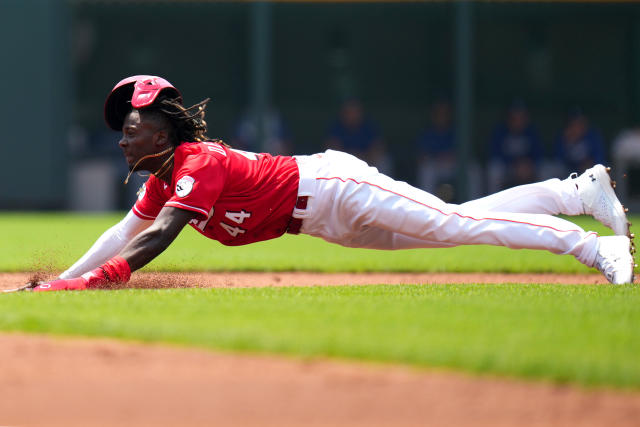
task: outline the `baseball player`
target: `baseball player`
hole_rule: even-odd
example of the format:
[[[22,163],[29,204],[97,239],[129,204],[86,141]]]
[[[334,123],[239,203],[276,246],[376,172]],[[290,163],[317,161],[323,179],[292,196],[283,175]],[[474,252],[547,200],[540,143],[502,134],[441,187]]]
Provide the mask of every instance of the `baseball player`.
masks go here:
[[[142,170],[151,172],[134,206],[122,220],[105,232],[81,258],[55,280],[34,285],[33,291],[89,289],[129,281],[131,272],[141,268],[165,250],[187,224],[205,236],[227,245],[242,245],[278,237],[285,233],[313,235],[344,246],[381,249],[436,248],[483,244],[546,250],[558,254],[571,254],[579,261],[602,272],[611,283],[621,284],[633,282],[633,246],[625,211],[614,193],[608,170],[598,164],[579,176],[575,174],[564,180],[555,179],[513,188],[459,205],[445,203],[433,195],[384,175],[357,158],[331,149],[319,154],[288,157],[240,151],[206,135],[205,109],[208,99],[190,107],[183,106],[180,92],[162,77],[139,75],[118,82],[106,99],[104,114],[109,127],[123,132],[119,143],[131,172]],[[555,215],[589,214],[614,231],[616,236],[601,237]]]

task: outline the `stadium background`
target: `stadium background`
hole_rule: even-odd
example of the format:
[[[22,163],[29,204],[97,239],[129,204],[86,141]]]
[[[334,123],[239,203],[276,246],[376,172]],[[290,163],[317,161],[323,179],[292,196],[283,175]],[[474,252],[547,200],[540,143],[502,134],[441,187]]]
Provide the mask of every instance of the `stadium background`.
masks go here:
[[[640,286],[606,286],[605,278],[568,257],[540,251],[468,246],[438,250],[381,251],[345,248],[308,236],[289,236],[242,247],[224,247],[188,229],[161,255],[116,291],[1,294],[0,306],[0,425],[594,425],[637,426],[640,415]],[[467,162],[486,162],[489,134],[515,96],[526,101],[547,149],[571,106],[580,105],[604,135],[608,149],[622,129],[639,126],[640,11],[636,4],[441,2],[418,3],[241,3],[196,1],[0,0],[1,98],[0,175],[0,292],[39,278],[52,278],[76,260],[123,213],[27,212],[23,210],[126,210],[137,185],[122,186],[126,168],[116,143],[119,134],[107,130],[101,118],[104,97],[119,78],[136,73],[162,74],[182,89],[189,104],[211,96],[208,117],[212,134],[228,139],[242,110],[277,105],[290,126],[296,153],[319,151],[342,98],[357,95],[380,128],[396,163],[393,175],[413,182],[417,179],[415,137],[428,122],[428,107],[444,93],[454,102],[458,143]],[[575,217],[576,224],[604,235],[612,233],[590,217]]]
[[[515,96],[525,100],[549,153],[554,133],[562,126],[568,108],[579,104],[603,133],[608,149],[620,130],[639,124],[640,94],[640,8],[635,4],[582,3],[424,2],[375,3],[277,2],[271,3],[182,1],[8,0],[0,2],[0,44],[4,53],[0,115],[6,123],[1,139],[2,181],[13,183],[0,188],[0,209],[127,209],[136,187],[126,190],[118,183],[125,170],[106,173],[110,183],[94,183],[94,202],[83,205],[77,201],[84,170],[97,171],[106,160],[123,167],[117,145],[118,135],[105,129],[101,110],[104,97],[119,78],[138,73],[162,75],[181,88],[189,103],[211,96],[208,117],[211,135],[229,139],[235,122],[248,106],[262,111],[268,104],[277,106],[290,127],[295,154],[321,151],[327,128],[345,96],[358,96],[368,114],[377,122],[393,159],[395,177],[416,183],[415,138],[428,122],[428,106],[443,93],[453,101],[462,159],[486,160],[490,131]]]

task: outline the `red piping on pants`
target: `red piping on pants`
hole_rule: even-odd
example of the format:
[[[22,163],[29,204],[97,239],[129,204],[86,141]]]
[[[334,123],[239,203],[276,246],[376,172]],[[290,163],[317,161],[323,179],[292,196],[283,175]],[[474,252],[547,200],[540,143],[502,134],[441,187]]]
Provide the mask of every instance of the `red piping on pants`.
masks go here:
[[[553,227],[546,225],[542,225],[507,219],[495,218],[476,218],[469,216],[463,215],[457,212],[446,213],[436,208],[396,192],[392,191],[371,183],[363,181],[361,182],[351,178],[346,179],[338,177],[317,177],[316,180],[332,180],[336,179],[342,181],[342,182],[351,181],[359,185],[364,184],[372,186],[384,191],[404,198],[438,212],[446,216],[456,215],[461,218],[471,219],[475,221],[491,220],[494,221],[502,221],[545,228],[548,228],[558,232],[580,232],[580,230],[559,230]],[[597,232],[592,232],[587,235],[595,234],[597,236]]]

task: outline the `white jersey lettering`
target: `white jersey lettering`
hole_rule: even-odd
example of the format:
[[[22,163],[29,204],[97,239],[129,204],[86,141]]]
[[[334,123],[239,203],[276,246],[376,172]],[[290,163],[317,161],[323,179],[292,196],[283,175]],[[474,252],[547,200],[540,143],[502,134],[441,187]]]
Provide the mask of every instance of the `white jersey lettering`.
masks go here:
[[[194,225],[203,232],[206,227],[206,226],[212,217],[214,213],[214,207],[212,207],[208,214],[208,216],[205,220],[201,220],[199,221],[196,219],[192,219],[189,224],[194,224]]]
[[[257,161],[259,156],[258,154],[251,152],[235,149],[231,149],[231,151],[233,151],[241,155],[250,160]]]
[[[243,234],[247,231],[239,227],[233,226],[231,226],[222,222],[220,222],[220,226],[228,232],[232,237],[237,237],[239,233],[240,234]]]
[[[207,142],[202,143],[206,146],[209,151],[216,152],[226,157],[226,153],[224,149],[217,143]]]
[[[225,217],[238,224],[242,224],[246,218],[247,218],[251,217],[251,213],[243,210],[239,212],[228,211],[225,213]]]

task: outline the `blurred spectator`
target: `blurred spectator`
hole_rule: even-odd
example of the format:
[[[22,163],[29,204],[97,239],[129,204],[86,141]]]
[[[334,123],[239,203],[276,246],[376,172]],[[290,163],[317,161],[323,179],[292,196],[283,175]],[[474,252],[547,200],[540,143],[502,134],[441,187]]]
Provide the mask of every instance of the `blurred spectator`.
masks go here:
[[[614,178],[617,182],[616,190],[621,200],[625,205],[634,210],[640,208],[640,126],[624,130],[616,137],[612,145],[613,168]]]
[[[429,110],[430,124],[418,137],[416,141],[417,155],[417,175],[419,187],[436,195],[446,202],[454,202],[458,197],[456,186],[458,182],[458,161],[452,122],[452,108],[450,103],[445,97],[435,101]],[[467,166],[468,183],[467,188],[469,198],[475,199],[480,196],[482,191],[481,178],[481,172],[477,162],[470,161]]]
[[[619,135],[616,138],[612,146],[612,154],[616,163],[620,162],[621,163],[627,160],[634,163],[640,163],[640,126],[638,127],[632,128],[621,131]]]
[[[291,134],[282,116],[278,110],[274,108],[269,108],[264,117],[264,135],[262,141],[259,141],[259,134],[257,126],[258,122],[256,114],[250,111],[245,112],[240,118],[236,124],[233,133],[231,144],[233,148],[254,152],[267,152],[276,155],[289,155],[292,151]]]
[[[343,103],[338,116],[329,129],[329,134],[325,144],[326,148],[344,151],[350,153],[376,167],[383,173],[388,174],[392,172],[392,160],[387,151],[377,128],[371,120],[366,117],[361,103],[358,99],[350,98]]]
[[[573,108],[569,112],[565,126],[557,135],[554,143],[555,155],[556,160],[567,174],[574,172],[580,173],[586,169],[598,163],[603,163],[605,160],[603,139],[599,131],[591,126],[588,119],[580,108]]]
[[[538,176],[538,169],[543,159],[543,148],[536,128],[531,122],[528,109],[522,100],[514,100],[507,110],[505,120],[496,126],[492,135],[490,143],[490,154],[488,176],[489,193],[492,193],[503,189],[536,181]]]
[[[452,126],[452,113],[450,103],[444,99],[439,99],[430,108],[430,125],[417,137],[416,146],[418,151],[417,166],[418,183],[419,187],[436,195],[446,202],[452,202],[454,197],[456,178],[456,157],[454,136]]]

